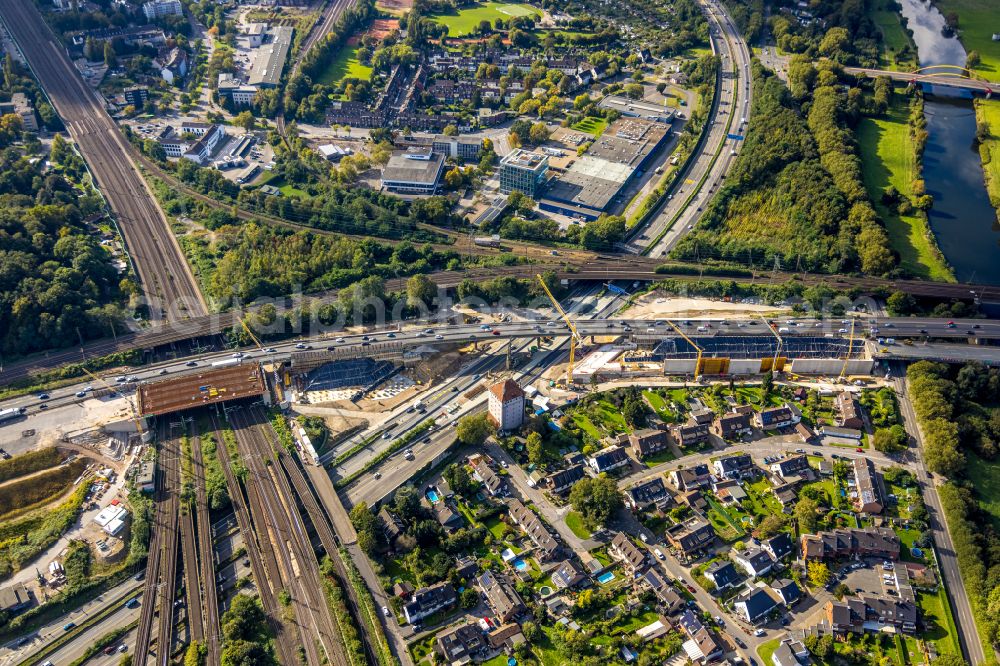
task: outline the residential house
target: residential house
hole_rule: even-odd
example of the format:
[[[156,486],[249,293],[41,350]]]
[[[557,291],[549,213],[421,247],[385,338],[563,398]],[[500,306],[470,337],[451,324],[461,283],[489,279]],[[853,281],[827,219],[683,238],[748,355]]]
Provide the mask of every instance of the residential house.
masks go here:
[[[551,573],[551,579],[558,589],[573,589],[588,579],[572,560],[567,559],[558,565]]]
[[[776,650],[772,653],[771,664],[766,666],[803,666],[811,663],[810,653],[801,640],[790,638],[783,638]]]
[[[766,408],[760,411],[757,416],[757,425],[763,430],[771,430],[790,426],[797,422],[794,412],[788,404],[778,407]]]
[[[511,621],[527,609],[516,591],[506,578],[501,574],[490,571],[484,571],[478,579],[478,584],[486,598],[487,603],[493,612],[497,622],[506,623]]]
[[[856,557],[879,557],[892,560],[898,559],[900,554],[900,540],[892,529],[884,527],[871,527],[862,529],[858,528],[837,529],[812,535],[802,535],[800,545],[803,559],[838,559]]]
[[[882,477],[876,470],[874,463],[869,458],[856,458],[853,463],[853,469],[855,485],[854,490],[855,494],[853,498],[856,511],[869,514],[880,514],[886,506],[884,487]]]
[[[627,489],[624,493],[624,504],[633,511],[643,511],[654,506],[659,510],[663,510],[673,502],[672,496],[661,477],[656,477]]]
[[[508,508],[508,515],[514,524],[519,526],[528,536],[534,545],[536,554],[540,560],[545,561],[553,559],[560,551],[560,545],[558,541],[551,533],[535,512],[530,509],[517,499],[511,498],[506,500]]]
[[[715,419],[715,414],[710,408],[701,407],[691,411],[689,421],[701,425],[711,426]]]
[[[392,592],[393,596],[403,599],[407,599],[411,596],[415,589],[411,583],[404,581],[399,581],[393,585]]]
[[[449,506],[447,502],[442,501],[433,505],[433,511],[435,518],[444,529],[449,533],[456,531],[464,525],[464,520],[461,515]]]
[[[444,662],[449,664],[462,663],[467,663],[477,656],[485,656],[489,649],[489,644],[478,624],[466,624],[444,631],[436,636],[434,644],[434,650],[444,658]]]
[[[738,565],[749,575],[755,578],[765,575],[770,572],[774,565],[774,561],[768,553],[763,549],[754,547],[739,551],[735,550],[731,552],[731,556],[734,562]]]
[[[737,586],[742,580],[742,577],[736,569],[731,561],[719,560],[711,563],[704,571],[703,575],[714,584],[717,590],[724,590],[728,588]]]
[[[803,443],[807,443],[811,442],[815,435],[811,428],[801,421],[795,424],[794,429],[795,433],[798,435]]]
[[[676,590],[656,567],[650,567],[639,580],[639,585],[653,592],[666,615],[673,615],[685,607],[685,601]]]
[[[457,602],[457,594],[450,582],[441,582],[415,591],[410,601],[403,605],[404,615],[408,623],[413,624],[439,611],[452,607]]]
[[[755,476],[758,470],[754,464],[750,455],[744,454],[728,456],[715,460],[713,464],[716,476],[728,479],[740,479],[749,478]]]
[[[524,643],[526,640],[522,633],[520,625],[515,622],[511,622],[500,626],[490,632],[487,636],[490,648],[496,650],[501,648],[510,653],[520,644]]]
[[[377,515],[378,520],[389,545],[394,546],[396,540],[405,533],[405,525],[400,518],[383,506]]]
[[[583,465],[577,464],[568,468],[557,471],[544,478],[543,483],[548,487],[550,491],[559,494],[565,494],[579,481],[584,478],[585,474]]]
[[[706,486],[710,484],[711,480],[711,471],[707,464],[700,464],[690,468],[684,468],[671,471],[669,475],[670,483],[676,488],[680,490],[689,490]]]
[[[747,499],[747,494],[739,481],[735,480],[725,480],[713,483],[713,491],[721,503],[726,506],[735,505],[742,505],[742,502]]]
[[[712,431],[721,438],[725,440],[735,440],[752,435],[753,430],[751,414],[733,412],[722,415],[715,420]]]
[[[835,420],[837,426],[851,429],[860,430],[864,430],[864,422],[861,405],[853,393],[845,391],[838,393],[834,400],[834,406],[836,411]]]
[[[481,457],[473,464],[473,476],[484,484],[485,488],[490,495],[494,497],[502,497],[508,495],[508,488],[505,480],[495,472],[487,463],[485,458]]]
[[[617,445],[612,445],[596,453],[588,459],[588,464],[595,472],[599,473],[610,472],[629,465],[631,461],[623,448]]]
[[[750,624],[757,624],[766,618],[778,605],[774,598],[767,592],[765,588],[760,587],[741,595],[733,604],[734,609],[744,620]]]
[[[761,546],[771,557],[775,562],[779,562],[789,555],[793,553],[793,543],[789,534],[785,532],[780,533],[768,539],[762,541]]]
[[[775,595],[783,605],[788,606],[792,605],[802,597],[802,591],[793,580],[787,579],[779,579],[771,584],[771,588]]]
[[[827,622],[835,635],[844,635],[848,633],[861,633],[865,631],[881,631],[888,626],[905,633],[915,633],[918,616],[916,605],[911,601],[890,597],[879,597],[861,594],[860,598],[849,597],[841,601],[829,601],[824,608]]]
[[[680,504],[683,504],[696,511],[704,511],[709,506],[705,498],[702,491],[698,489],[692,490],[680,493],[675,497]]]
[[[628,536],[619,531],[608,546],[608,553],[611,558],[622,563],[623,569],[632,577],[641,572],[647,567],[648,561],[646,552],[635,545],[635,544]]]
[[[635,456],[640,460],[665,450],[669,450],[669,439],[666,432],[662,430],[652,429],[644,429],[632,433],[628,438],[630,445]]]
[[[678,621],[680,627],[688,638],[683,645],[683,650],[687,658],[698,663],[705,664],[722,656],[723,650],[707,627],[705,627],[695,613],[688,609],[683,612]]]
[[[159,66],[161,78],[169,84],[172,85],[184,78],[188,72],[189,60],[187,52],[179,48],[176,47],[166,50],[155,59],[153,64]]]
[[[671,546],[684,556],[689,557],[704,550],[711,545],[715,537],[715,533],[710,523],[700,516],[695,516],[667,530],[666,536]]]
[[[460,578],[471,579],[479,570],[478,560],[472,555],[456,559],[455,564],[456,573]]]
[[[788,457],[771,464],[770,469],[773,474],[787,482],[796,481],[812,473],[812,471],[806,455],[795,455],[797,456]]]
[[[683,448],[698,446],[708,440],[710,431],[710,422],[706,423],[699,423],[692,417],[684,424],[670,426],[670,432],[678,446]]]

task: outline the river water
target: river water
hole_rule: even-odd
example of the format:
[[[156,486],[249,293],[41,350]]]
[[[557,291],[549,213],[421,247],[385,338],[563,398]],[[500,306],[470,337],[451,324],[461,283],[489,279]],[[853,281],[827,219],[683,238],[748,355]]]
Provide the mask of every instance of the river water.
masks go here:
[[[927,191],[935,200],[928,219],[940,248],[952,267],[958,280],[1000,285],[1000,226],[986,191],[981,162],[975,143],[976,120],[971,100],[957,91],[936,87],[924,98],[928,137],[923,160],[923,174]],[[913,32],[921,66],[948,64],[965,66],[966,51],[957,38],[945,38],[940,31],[946,22],[939,10],[926,0],[901,0],[903,16],[908,19],[908,26]]]

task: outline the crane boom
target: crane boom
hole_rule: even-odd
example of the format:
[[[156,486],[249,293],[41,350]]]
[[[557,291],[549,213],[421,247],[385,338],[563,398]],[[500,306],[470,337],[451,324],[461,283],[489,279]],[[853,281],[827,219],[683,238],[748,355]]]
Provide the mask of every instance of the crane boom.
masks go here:
[[[567,371],[567,380],[568,384],[573,384],[573,373],[575,358],[575,352],[578,341],[582,343],[582,340],[573,322],[567,313],[563,309],[558,302],[543,279],[542,275],[538,274],[536,276],[544,291],[552,303],[555,309],[559,314],[567,325],[571,332],[570,343],[570,352],[569,363]]]
[[[694,375],[694,380],[697,381],[701,374],[703,352],[702,348],[698,345],[675,324],[670,319],[666,320],[667,324],[673,328],[675,332],[679,335],[689,344],[697,350],[697,357]]]

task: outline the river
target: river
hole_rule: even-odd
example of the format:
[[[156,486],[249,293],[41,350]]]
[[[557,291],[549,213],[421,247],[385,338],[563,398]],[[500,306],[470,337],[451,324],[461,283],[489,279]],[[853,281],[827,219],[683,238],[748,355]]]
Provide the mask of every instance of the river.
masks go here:
[[[929,215],[929,222],[938,244],[959,281],[1000,284],[1000,226],[986,191],[981,162],[975,143],[976,120],[971,101],[966,94],[937,87],[924,99],[928,138],[923,159],[923,174],[927,191],[935,200]],[[915,41],[921,66],[948,64],[965,66],[966,51],[957,38],[945,38],[940,31],[946,22],[939,10],[927,0],[901,0],[902,13],[907,19]]]

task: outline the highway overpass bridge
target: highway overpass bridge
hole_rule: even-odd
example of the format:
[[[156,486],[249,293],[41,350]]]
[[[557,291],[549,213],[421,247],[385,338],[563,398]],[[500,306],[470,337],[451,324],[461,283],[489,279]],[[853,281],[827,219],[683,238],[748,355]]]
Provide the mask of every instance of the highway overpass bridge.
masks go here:
[[[924,86],[939,86],[959,90],[967,91],[972,94],[982,95],[988,98],[995,94],[1000,93],[1000,84],[971,78],[968,70],[956,65],[934,65],[921,68],[913,72],[906,72],[850,67],[844,67],[846,73],[870,78],[887,77],[894,81],[908,85],[912,83]]]

